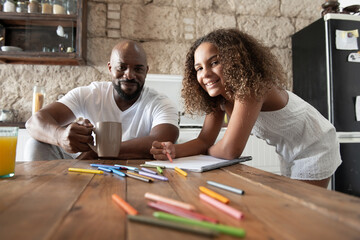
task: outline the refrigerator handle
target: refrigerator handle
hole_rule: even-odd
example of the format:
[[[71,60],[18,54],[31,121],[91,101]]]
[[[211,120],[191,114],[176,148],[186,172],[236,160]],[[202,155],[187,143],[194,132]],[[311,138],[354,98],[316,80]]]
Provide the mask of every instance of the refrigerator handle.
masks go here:
[[[356,121],[360,121],[360,96],[357,96],[356,99],[355,105],[355,109]]]

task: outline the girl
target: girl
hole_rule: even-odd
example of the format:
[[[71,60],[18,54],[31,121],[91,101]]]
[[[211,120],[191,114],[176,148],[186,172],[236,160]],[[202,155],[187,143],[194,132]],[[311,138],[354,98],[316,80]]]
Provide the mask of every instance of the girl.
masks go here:
[[[183,82],[182,96],[184,100],[186,113],[197,114],[205,113],[206,117],[201,132],[197,138],[182,144],[173,144],[169,142],[154,142],[150,152],[155,159],[165,160],[167,152],[174,158],[200,154],[206,154],[225,159],[232,159],[240,157],[251,133],[264,140],[269,144],[275,146],[280,158],[281,174],[292,178],[301,180],[318,186],[327,187],[330,178],[341,162],[338,144],[335,129],[316,109],[290,91],[285,90],[286,82],[282,68],[268,48],[264,47],[254,38],[236,29],[221,29],[212,32],[196,41],[190,49],[186,57],[185,72]],[[231,118],[224,136],[221,140],[214,144],[223,123],[225,113]]]

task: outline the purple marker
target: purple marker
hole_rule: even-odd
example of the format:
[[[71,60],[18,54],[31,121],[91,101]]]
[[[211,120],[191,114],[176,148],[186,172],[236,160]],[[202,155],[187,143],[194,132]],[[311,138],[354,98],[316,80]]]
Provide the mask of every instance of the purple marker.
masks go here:
[[[138,174],[149,177],[160,180],[164,181],[168,181],[168,178],[164,177],[165,176],[161,176],[154,174],[153,174],[146,172],[142,171],[138,171]]]
[[[149,173],[157,175],[157,173],[156,172],[146,168],[142,167],[141,170]]]

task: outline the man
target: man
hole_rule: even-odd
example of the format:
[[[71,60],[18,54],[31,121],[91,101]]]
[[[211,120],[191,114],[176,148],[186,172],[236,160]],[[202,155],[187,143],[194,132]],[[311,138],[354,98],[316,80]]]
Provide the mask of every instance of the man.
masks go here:
[[[26,127],[33,139],[26,144],[25,155],[26,160],[47,160],[63,158],[97,159],[97,155],[87,144],[93,142],[92,129],[95,123],[99,121],[113,121],[122,123],[123,139],[118,159],[152,158],[149,152],[153,140],[175,142],[180,134],[177,124],[178,118],[177,111],[168,98],[151,89],[144,87],[145,79],[149,69],[145,52],[141,45],[133,41],[122,41],[113,48],[108,66],[113,82],[93,82],[88,86],[75,88],[57,102],[47,105],[31,117],[26,123]]]

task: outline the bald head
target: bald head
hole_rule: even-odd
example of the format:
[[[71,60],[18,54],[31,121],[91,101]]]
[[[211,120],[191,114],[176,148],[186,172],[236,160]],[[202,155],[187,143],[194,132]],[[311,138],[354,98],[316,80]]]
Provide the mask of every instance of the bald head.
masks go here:
[[[126,55],[126,57],[134,60],[135,58],[141,64],[145,66],[147,66],[147,57],[145,51],[142,46],[138,43],[134,41],[129,40],[126,40],[122,41],[116,45],[114,47],[112,50],[110,59],[110,63],[115,63],[119,61],[119,59],[123,59]]]

